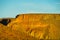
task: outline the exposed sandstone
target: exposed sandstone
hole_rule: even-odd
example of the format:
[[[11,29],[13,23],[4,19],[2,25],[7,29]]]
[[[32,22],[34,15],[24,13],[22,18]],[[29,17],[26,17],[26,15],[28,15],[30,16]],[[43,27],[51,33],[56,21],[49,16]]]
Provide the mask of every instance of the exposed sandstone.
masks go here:
[[[60,31],[59,30],[60,30],[60,25],[59,24],[60,24],[60,14],[21,14],[21,15],[16,16],[16,18],[14,18],[14,20],[9,23],[6,27],[10,28],[13,31],[13,36],[15,34],[17,37],[18,40],[21,37],[22,39],[19,40],[23,40],[23,39],[26,40],[28,39],[28,40],[35,40],[36,39],[36,40],[44,39],[44,40],[49,39],[49,40],[59,40],[60,39]],[[27,35],[28,34],[28,36],[30,36],[30,38],[29,37],[23,36],[24,34]],[[27,39],[24,39],[24,38],[27,38]],[[18,32],[17,34],[16,32]],[[18,37],[17,35],[19,35]],[[22,38],[22,36],[24,37]],[[31,37],[33,37],[33,39]],[[16,34],[15,33],[16,33]],[[22,34],[22,35],[21,35]],[[10,37],[10,36],[9,36]]]

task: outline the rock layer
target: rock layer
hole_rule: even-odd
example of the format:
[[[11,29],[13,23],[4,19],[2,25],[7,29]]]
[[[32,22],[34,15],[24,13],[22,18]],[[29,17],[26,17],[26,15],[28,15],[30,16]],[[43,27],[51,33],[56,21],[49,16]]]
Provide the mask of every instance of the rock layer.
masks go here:
[[[60,14],[20,14],[20,15],[16,16],[16,18],[7,25],[6,25],[7,29],[4,29],[5,31],[7,31],[7,33],[2,32],[1,35],[3,35],[2,33],[7,34],[8,38],[10,37],[10,35],[8,35],[9,33],[14,33],[12,34],[13,36],[16,37],[17,40],[40,40],[40,39],[46,40],[47,39],[47,40],[60,40],[60,31],[59,30],[60,30],[60,25],[59,25],[60,24]],[[16,39],[12,37],[11,40]],[[2,38],[2,36],[0,36],[0,38]],[[2,31],[3,29],[0,28]],[[8,32],[8,29],[10,29]],[[10,30],[13,32],[10,32]],[[5,26],[2,27],[4,28]],[[6,36],[3,36],[6,37]],[[2,26],[0,25],[0,26]],[[17,35],[19,35],[17,36]],[[8,34],[7,33],[8,33]],[[25,35],[25,36],[24,36]]]

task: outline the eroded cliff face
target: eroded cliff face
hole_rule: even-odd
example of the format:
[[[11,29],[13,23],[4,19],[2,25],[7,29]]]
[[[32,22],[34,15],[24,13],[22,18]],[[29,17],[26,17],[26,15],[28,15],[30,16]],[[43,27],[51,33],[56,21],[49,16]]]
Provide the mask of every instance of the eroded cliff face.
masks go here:
[[[0,36],[0,38],[1,40],[5,40],[2,38],[5,37],[7,40],[15,40],[16,37],[16,40],[40,40],[40,39],[46,40],[47,39],[47,40],[59,40],[60,39],[60,31],[59,30],[60,30],[60,14],[20,14],[20,15],[16,16],[16,18],[15,17],[13,21],[11,20],[11,22],[8,21],[9,23],[6,25],[6,27],[5,27],[5,25],[3,24],[1,22],[0,27],[1,27],[0,30],[2,30],[2,32],[0,32],[1,35],[3,35],[3,37],[2,36]],[[3,26],[4,29],[1,29],[2,27]],[[4,33],[4,31],[3,30],[5,30],[6,32]],[[4,36],[4,34],[7,34]],[[1,25],[2,25],[2,26]],[[6,29],[5,29],[6,28]],[[12,35],[12,36],[11,36]],[[15,38],[14,38],[15,37]]]

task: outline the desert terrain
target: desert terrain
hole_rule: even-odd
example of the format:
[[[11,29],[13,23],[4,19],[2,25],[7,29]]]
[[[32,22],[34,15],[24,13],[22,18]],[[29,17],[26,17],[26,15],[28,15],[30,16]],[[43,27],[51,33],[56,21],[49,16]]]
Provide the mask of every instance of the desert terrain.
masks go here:
[[[36,14],[38,13],[34,14],[30,13],[32,14],[19,14],[14,18],[0,18],[0,40],[60,40],[60,14]]]

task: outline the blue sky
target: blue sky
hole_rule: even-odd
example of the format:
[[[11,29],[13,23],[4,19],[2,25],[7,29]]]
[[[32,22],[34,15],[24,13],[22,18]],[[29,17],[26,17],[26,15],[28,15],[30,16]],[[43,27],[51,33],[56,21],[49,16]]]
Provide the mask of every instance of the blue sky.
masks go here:
[[[9,17],[14,17],[18,14],[27,13],[33,13],[31,12],[36,13],[60,13],[60,0],[0,0],[0,18]]]

